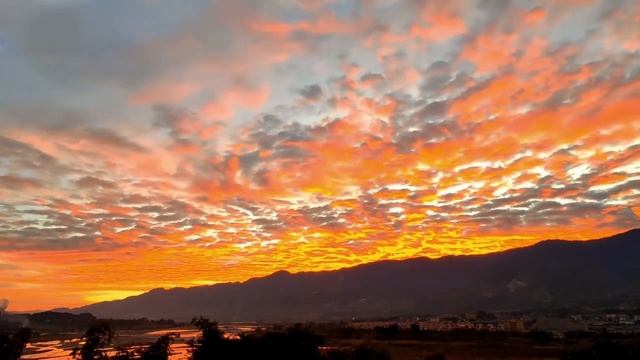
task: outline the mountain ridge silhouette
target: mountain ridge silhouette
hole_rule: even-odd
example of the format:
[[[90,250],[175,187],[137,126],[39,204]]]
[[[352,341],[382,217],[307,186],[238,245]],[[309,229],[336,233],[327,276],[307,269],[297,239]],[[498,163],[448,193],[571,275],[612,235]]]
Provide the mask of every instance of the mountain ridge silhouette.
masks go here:
[[[93,304],[69,310],[74,313],[89,312],[101,318],[138,318],[188,320],[196,316],[204,316],[221,321],[307,321],[332,320],[484,310],[491,311],[505,311],[535,308],[618,306],[640,300],[640,229],[636,229],[605,238],[585,241],[545,240],[530,246],[481,255],[447,256],[435,259],[420,257],[403,260],[385,260],[329,271],[292,273],[282,270],[264,277],[252,278],[243,282],[234,282],[185,288],[155,289],[140,295],[124,299]]]

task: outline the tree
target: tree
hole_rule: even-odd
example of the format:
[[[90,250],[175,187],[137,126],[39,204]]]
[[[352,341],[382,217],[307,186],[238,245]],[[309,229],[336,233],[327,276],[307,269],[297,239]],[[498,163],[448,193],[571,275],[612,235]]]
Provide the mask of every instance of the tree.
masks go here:
[[[109,358],[107,354],[103,349],[110,344],[114,334],[109,323],[105,321],[100,321],[91,326],[84,334],[83,339],[85,342],[81,348],[74,348],[72,352],[72,357],[79,360],[108,360]]]
[[[174,333],[169,333],[161,336],[154,343],[143,349],[132,350],[126,347],[119,348],[114,355],[109,358],[109,360],[168,360],[171,353],[170,346],[173,342],[176,336]]]
[[[277,329],[266,331],[257,331],[251,334],[246,334],[233,338],[226,338],[215,322],[211,322],[205,318],[194,319],[192,323],[202,331],[202,335],[191,342],[191,360],[253,360],[257,359],[270,360],[322,360],[318,347],[324,342],[322,338],[314,334],[306,327],[298,325],[284,329]]]
[[[142,360],[168,360],[170,353],[170,346],[173,342],[176,336],[177,335],[173,333],[163,335],[157,339],[155,343],[152,344],[141,353],[140,358]]]
[[[30,341],[31,337],[31,330],[27,328],[20,329],[10,337],[9,336],[0,334],[0,359],[7,360],[19,360],[26,345]]]
[[[548,344],[552,342],[554,337],[553,333],[541,330],[532,330],[534,331],[530,331],[529,335],[533,341],[539,344]]]
[[[192,319],[192,324],[196,326],[201,332],[201,336],[196,339],[189,342],[191,349],[191,360],[200,360],[220,358],[224,340],[223,332],[218,327],[217,322],[212,322],[205,318],[200,317]]]
[[[636,360],[640,358],[640,346],[636,345],[618,343],[609,341],[599,341],[591,347],[587,349],[568,354],[563,357],[563,360],[606,360],[610,359],[621,360]]]
[[[283,332],[277,331],[268,332],[261,337],[257,339],[262,349],[262,353],[271,355],[267,359],[288,360],[292,360],[305,359],[309,360],[320,359],[320,354],[318,348],[323,342],[322,337],[315,335],[310,329],[299,324],[287,329]]]

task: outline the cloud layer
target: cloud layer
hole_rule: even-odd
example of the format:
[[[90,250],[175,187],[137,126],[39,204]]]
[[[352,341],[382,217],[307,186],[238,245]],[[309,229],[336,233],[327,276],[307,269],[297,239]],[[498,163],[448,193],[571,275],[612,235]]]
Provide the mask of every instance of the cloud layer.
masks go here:
[[[270,2],[254,1],[214,2],[130,1],[125,8],[98,1],[7,1],[0,8],[0,120],[0,295],[11,298],[14,310],[76,305],[133,294],[156,287],[189,286],[247,279],[285,268],[292,271],[330,269],[381,259],[484,253],[532,244],[544,238],[589,239],[640,225],[640,8],[637,1],[402,1]]]

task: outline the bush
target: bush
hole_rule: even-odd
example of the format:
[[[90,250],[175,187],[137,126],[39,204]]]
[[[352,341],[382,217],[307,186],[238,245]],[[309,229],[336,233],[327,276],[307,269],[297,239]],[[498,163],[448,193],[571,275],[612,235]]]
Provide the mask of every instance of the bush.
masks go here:
[[[200,318],[192,322],[202,331],[202,335],[191,343],[191,360],[226,359],[241,360],[245,359],[286,360],[320,360],[321,358],[318,348],[323,342],[322,338],[313,334],[309,329],[299,325],[280,330],[262,331],[242,336],[238,339],[229,339],[224,337],[217,324],[206,319]]]
[[[27,328],[20,329],[10,337],[9,336],[0,334],[0,359],[7,360],[19,360],[26,345],[30,341],[31,335],[31,330]]]
[[[615,360],[635,360],[640,359],[640,347],[638,346],[624,344],[615,342],[605,341],[599,341],[590,348],[565,355],[562,360],[606,360],[610,359]]]
[[[141,353],[139,358],[142,360],[168,360],[170,353],[170,344],[175,340],[176,335],[172,333],[163,335]]]
[[[538,330],[534,330],[529,333],[530,336],[533,341],[539,344],[548,344],[553,340],[554,336],[552,333],[544,331]]]
[[[85,333],[83,337],[85,344],[80,348],[74,348],[72,352],[72,357],[79,360],[108,360],[109,358],[107,354],[103,349],[111,343],[114,333],[108,322],[100,321],[91,326]]]

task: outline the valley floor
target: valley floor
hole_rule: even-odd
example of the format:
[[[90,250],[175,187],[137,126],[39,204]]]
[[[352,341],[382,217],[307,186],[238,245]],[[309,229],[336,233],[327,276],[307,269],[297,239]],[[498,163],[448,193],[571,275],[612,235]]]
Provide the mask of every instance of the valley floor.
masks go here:
[[[593,346],[600,339],[554,339],[543,344],[525,334],[486,337],[478,334],[453,334],[447,336],[446,332],[424,336],[412,334],[404,334],[388,337],[381,337],[373,333],[360,333],[350,336],[340,336],[325,334],[325,342],[320,351],[326,353],[337,350],[356,348],[360,346],[381,350],[389,354],[392,360],[485,360],[493,359],[544,360],[561,359],[566,354]],[[171,347],[173,353],[170,360],[186,360],[189,356],[187,341],[199,335],[195,329],[186,327],[151,331],[122,331],[117,333],[113,343],[114,348],[123,346],[133,348],[150,344],[160,335],[171,332],[181,335]],[[56,339],[53,333],[35,339],[27,348],[22,358],[28,360],[71,360],[70,351],[79,344],[79,334],[65,333],[62,339]],[[637,342],[640,337],[626,336],[612,340],[627,343]]]

